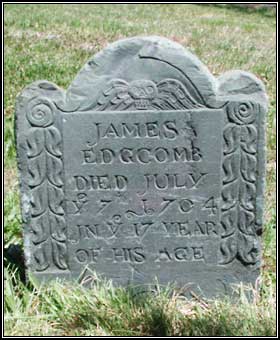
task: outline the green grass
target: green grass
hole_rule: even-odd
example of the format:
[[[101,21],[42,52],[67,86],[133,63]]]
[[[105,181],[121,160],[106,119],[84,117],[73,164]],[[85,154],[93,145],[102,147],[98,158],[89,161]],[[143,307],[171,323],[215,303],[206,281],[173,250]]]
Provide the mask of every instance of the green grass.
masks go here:
[[[92,291],[89,297],[81,287],[74,287],[69,297],[70,288],[56,285],[45,288],[26,287],[16,278],[16,284],[12,284],[11,271],[6,271],[5,299],[5,315],[6,335],[46,335],[63,334],[90,335],[94,334],[129,335],[173,335],[177,334],[192,335],[275,335],[275,308],[274,304],[276,284],[276,202],[275,184],[276,140],[276,79],[275,12],[262,8],[256,10],[226,5],[214,6],[210,5],[116,4],[112,5],[12,4],[4,4],[4,17],[5,60],[4,103],[5,114],[4,147],[5,175],[4,239],[6,248],[11,244],[22,244],[22,238],[14,138],[14,107],[17,94],[27,85],[39,79],[47,79],[66,89],[77,73],[89,58],[109,43],[121,38],[139,35],[161,35],[178,42],[196,54],[215,76],[232,69],[240,69],[254,73],[264,82],[269,96],[270,107],[267,117],[267,176],[261,294],[252,305],[244,301],[233,306],[228,302],[207,302],[207,306],[173,297],[170,302],[165,292],[161,290],[156,299],[147,297],[145,301],[137,302],[121,290],[112,290],[107,283]],[[187,314],[178,310],[187,310],[190,304],[190,310]],[[183,303],[184,307],[178,307],[178,303]],[[96,303],[99,298],[103,303]]]
[[[218,301],[209,301],[186,299],[170,287],[163,288],[157,285],[155,289],[144,293],[139,293],[136,288],[125,289],[113,287],[110,281],[103,281],[97,278],[93,286],[87,289],[77,284],[63,284],[55,281],[45,286],[36,286],[35,282],[30,282],[28,287],[21,283],[14,285],[14,281],[19,282],[14,271],[6,268],[5,275],[5,298],[4,302],[6,335],[12,335],[38,336],[42,335],[79,336],[193,336],[248,336],[275,336],[275,325],[276,319],[273,293],[268,289],[260,296],[252,290],[254,297],[252,301],[248,301],[245,294],[246,287],[238,287],[239,298],[233,303],[228,300]]]

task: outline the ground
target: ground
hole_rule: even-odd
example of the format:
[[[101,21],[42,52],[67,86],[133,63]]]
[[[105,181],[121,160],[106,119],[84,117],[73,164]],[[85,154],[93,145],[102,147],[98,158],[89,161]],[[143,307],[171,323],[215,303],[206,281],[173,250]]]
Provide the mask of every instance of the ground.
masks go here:
[[[136,301],[134,297],[106,286],[92,292],[91,299],[80,287],[76,287],[71,296],[67,295],[68,287],[55,286],[42,291],[31,284],[27,288],[16,279],[16,284],[11,270],[6,271],[5,302],[5,321],[6,335],[134,335],[275,335],[275,316],[276,210],[275,196],[276,166],[276,19],[274,10],[236,7],[230,5],[150,4],[116,4],[112,5],[90,4],[77,5],[47,4],[4,4],[4,11],[4,125],[4,158],[5,166],[4,181],[5,187],[4,226],[5,248],[12,244],[22,245],[21,221],[19,203],[13,124],[14,120],[14,107],[17,94],[27,85],[37,80],[47,79],[66,89],[77,73],[89,58],[109,43],[122,38],[138,35],[160,35],[178,42],[195,54],[216,77],[228,70],[239,69],[253,73],[264,82],[269,98],[269,111],[267,117],[267,175],[265,217],[263,240],[263,263],[260,293],[255,296],[253,303],[242,302],[233,306],[227,302],[182,301],[176,296],[170,299],[163,290],[156,298]]]

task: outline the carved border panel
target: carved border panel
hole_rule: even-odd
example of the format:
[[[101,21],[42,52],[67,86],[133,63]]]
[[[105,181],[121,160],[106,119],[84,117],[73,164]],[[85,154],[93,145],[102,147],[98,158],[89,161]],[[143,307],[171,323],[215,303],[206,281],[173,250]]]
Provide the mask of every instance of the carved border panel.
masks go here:
[[[260,110],[259,103],[249,102],[230,102],[226,108],[227,117],[223,135],[224,140],[223,181],[221,213],[221,225],[223,229],[221,248],[221,264],[227,264],[231,262],[236,258],[245,265],[252,265],[256,264],[260,256],[260,246],[256,239],[261,231],[256,222],[256,200],[257,192],[256,188],[258,167],[257,160],[258,146],[257,142],[258,138],[258,117]]]
[[[27,107],[26,118],[29,124],[29,129],[26,138],[26,150],[28,175],[27,184],[29,188],[31,209],[30,213],[29,230],[32,235],[31,239],[32,245],[32,261],[37,272],[45,271],[54,267],[58,270],[62,271],[67,270],[66,229],[64,207],[64,194],[62,150],[62,138],[60,129],[56,126],[57,118],[55,114],[56,110],[54,105],[47,97],[35,97],[28,102]]]

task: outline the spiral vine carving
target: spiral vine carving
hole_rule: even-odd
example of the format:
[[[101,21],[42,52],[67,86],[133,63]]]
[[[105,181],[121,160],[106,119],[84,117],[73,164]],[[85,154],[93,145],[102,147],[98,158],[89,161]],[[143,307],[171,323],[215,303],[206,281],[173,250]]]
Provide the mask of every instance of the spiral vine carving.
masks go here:
[[[27,109],[27,118],[29,122],[32,126],[41,127],[46,127],[52,124],[53,124],[53,122],[54,116],[53,118],[54,107],[52,103],[46,98],[40,98],[36,97],[31,100],[28,104]]]
[[[246,125],[250,124],[254,122],[256,118],[256,113],[258,108],[258,104],[257,103],[246,101],[248,102],[236,103],[232,103],[227,106],[227,112],[229,121],[239,125]]]
[[[257,123],[256,116],[258,112],[258,104],[249,102],[243,103],[229,103],[227,110],[227,115],[228,121],[224,129],[223,134],[224,145],[223,150],[224,155],[223,160],[223,177],[222,200],[221,212],[222,240],[220,248],[221,254],[221,264],[227,264],[237,259],[246,265],[255,264],[259,259],[260,248],[256,239],[257,231],[255,220],[256,211],[256,184],[257,154]]]
[[[44,271],[49,268],[56,267],[56,269],[63,270],[67,269],[66,227],[64,210],[63,205],[64,193],[62,176],[63,172],[62,152],[61,151],[62,138],[59,129],[55,126],[54,105],[48,98],[37,97],[30,100],[27,106],[27,110],[26,117],[30,125],[29,131],[26,139],[28,171],[28,184],[31,195],[31,214],[30,231],[32,235],[31,240],[34,247],[33,256],[37,271]]]

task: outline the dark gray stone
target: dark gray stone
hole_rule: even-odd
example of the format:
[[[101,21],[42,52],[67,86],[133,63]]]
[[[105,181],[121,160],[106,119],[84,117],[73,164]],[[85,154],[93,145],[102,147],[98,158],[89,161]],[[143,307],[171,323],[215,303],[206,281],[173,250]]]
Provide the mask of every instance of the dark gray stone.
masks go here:
[[[16,109],[17,148],[24,230],[25,256],[28,271],[41,280],[56,278],[72,279],[89,277],[93,270],[117,284],[153,284],[156,277],[160,284],[174,283],[209,297],[231,293],[231,286],[240,282],[255,284],[259,275],[265,169],[265,114],[267,110],[267,99],[263,84],[254,75],[241,71],[230,71],[215,79],[197,58],[178,44],[160,37],[139,37],[118,41],[93,57],[82,69],[66,92],[47,81],[38,81],[25,88],[18,98]]]

